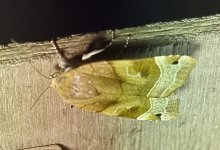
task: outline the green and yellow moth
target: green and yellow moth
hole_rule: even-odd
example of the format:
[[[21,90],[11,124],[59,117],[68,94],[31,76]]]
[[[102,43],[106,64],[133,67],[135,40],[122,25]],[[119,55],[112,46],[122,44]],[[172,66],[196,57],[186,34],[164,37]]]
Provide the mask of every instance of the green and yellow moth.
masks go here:
[[[66,72],[62,73],[55,78],[52,79],[52,86],[65,101],[77,107],[82,109],[107,115],[114,116],[138,119],[139,120],[169,120],[178,116],[179,108],[179,99],[174,97],[174,93],[179,87],[183,86],[186,80],[196,63],[195,59],[189,56],[170,55],[172,56],[161,56],[152,58],[128,60],[102,61],[86,64],[74,69],[71,69]]]

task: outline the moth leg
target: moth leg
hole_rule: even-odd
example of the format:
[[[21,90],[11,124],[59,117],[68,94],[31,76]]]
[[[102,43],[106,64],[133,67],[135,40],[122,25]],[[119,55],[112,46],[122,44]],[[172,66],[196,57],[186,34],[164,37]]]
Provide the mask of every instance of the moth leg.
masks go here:
[[[67,59],[64,54],[64,53],[63,49],[60,49],[56,41],[57,40],[53,38],[51,41],[51,43],[55,48],[57,51],[61,56],[62,57],[66,59]]]
[[[110,47],[113,43],[115,39],[115,31],[116,30],[112,31],[111,36],[111,41],[105,46],[103,50],[105,50]]]
[[[70,60],[66,57],[64,52],[63,49],[59,48],[59,47],[55,39],[52,39],[51,44],[52,42],[52,44],[60,55],[61,56],[58,61],[58,65],[60,69],[61,67],[62,71],[67,71],[71,69],[73,65],[71,64]]]
[[[131,35],[129,34],[127,37],[124,47],[117,52],[116,58],[120,58],[123,54],[124,51],[128,46]]]
[[[129,34],[126,40],[126,42],[124,46],[124,48],[128,48],[127,47],[129,43],[130,37],[132,35]]]
[[[177,99],[172,97],[169,97],[165,98],[150,98],[151,108],[146,112],[141,115],[136,119],[141,120],[153,120],[151,121],[158,120],[169,120],[177,117],[179,113],[179,99]]]

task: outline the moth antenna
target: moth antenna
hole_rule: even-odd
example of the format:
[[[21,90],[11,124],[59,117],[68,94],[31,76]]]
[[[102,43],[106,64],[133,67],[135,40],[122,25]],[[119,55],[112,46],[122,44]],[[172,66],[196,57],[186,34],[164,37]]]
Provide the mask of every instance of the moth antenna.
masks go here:
[[[39,72],[37,73],[44,77],[50,80],[51,79],[53,78],[50,76],[49,77],[43,74],[30,63],[32,67],[33,67],[36,72]]]
[[[30,63],[32,67],[33,67],[36,72],[45,78],[46,78],[50,80],[55,77],[56,77],[56,71],[54,74],[50,76],[49,77],[43,74],[36,68],[31,64],[33,63]],[[43,94],[50,88],[52,88],[50,86],[48,87],[40,94],[36,100],[32,105],[30,108],[30,112],[32,109],[38,101]]]
[[[32,109],[38,101],[43,94],[50,88],[52,87],[47,87],[38,97],[35,102],[34,102],[30,108],[30,112]]]

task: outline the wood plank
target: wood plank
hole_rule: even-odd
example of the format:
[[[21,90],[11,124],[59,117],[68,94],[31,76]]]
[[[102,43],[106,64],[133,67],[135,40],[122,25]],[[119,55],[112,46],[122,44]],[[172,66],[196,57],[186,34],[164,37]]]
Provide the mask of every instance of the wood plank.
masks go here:
[[[181,99],[181,115],[178,119],[162,122],[139,121],[130,119],[111,117],[83,111],[76,108],[72,108],[59,97],[53,89],[50,89],[41,96],[38,102],[30,112],[31,105],[38,97],[50,84],[51,81],[39,75],[33,68],[33,65],[44,74],[48,76],[56,71],[54,66],[57,64],[57,60],[59,56],[56,51],[49,42],[29,43],[23,44],[15,43],[0,49],[0,99],[0,149],[7,150],[11,150],[50,144],[56,143],[64,145],[69,149],[78,150],[114,150],[143,150],[147,149],[154,150],[183,150],[187,149],[202,150],[215,150],[219,148],[220,129],[220,95],[218,91],[220,91],[220,55],[219,51],[220,43],[220,16],[213,16],[204,18],[184,20],[179,22],[161,23],[135,28],[129,28],[116,31],[115,47],[122,47],[129,33],[130,35],[130,42],[127,49],[123,50],[118,58],[143,57],[155,56],[156,55],[183,54],[192,56],[198,60],[198,64],[191,74],[189,80],[186,85],[176,93]],[[104,37],[103,42],[96,47],[101,48],[111,40],[111,32],[107,31],[94,34],[80,35],[57,39],[58,45],[73,56],[84,53],[98,37]],[[110,47],[109,52],[118,56]]]
[[[18,150],[62,150],[60,146],[56,145],[46,145],[44,146],[38,146],[36,147],[24,148]]]

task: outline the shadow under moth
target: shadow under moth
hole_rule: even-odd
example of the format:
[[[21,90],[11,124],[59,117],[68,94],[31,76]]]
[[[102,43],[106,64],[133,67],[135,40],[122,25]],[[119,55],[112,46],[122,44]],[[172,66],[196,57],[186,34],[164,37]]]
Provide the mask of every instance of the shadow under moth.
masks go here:
[[[52,86],[65,101],[77,107],[82,109],[107,115],[114,116],[138,119],[139,120],[169,120],[178,116],[179,110],[179,99],[174,96],[174,91],[175,91],[184,84],[189,74],[196,63],[195,59],[189,56],[170,55],[172,56],[161,56],[152,58],[128,60],[106,61],[102,61],[83,65],[65,72],[52,79]]]

